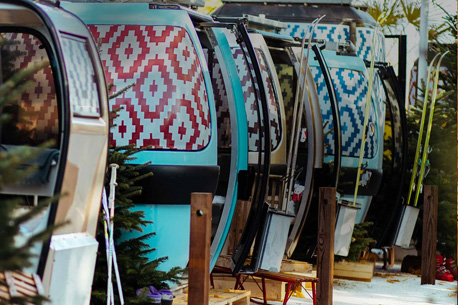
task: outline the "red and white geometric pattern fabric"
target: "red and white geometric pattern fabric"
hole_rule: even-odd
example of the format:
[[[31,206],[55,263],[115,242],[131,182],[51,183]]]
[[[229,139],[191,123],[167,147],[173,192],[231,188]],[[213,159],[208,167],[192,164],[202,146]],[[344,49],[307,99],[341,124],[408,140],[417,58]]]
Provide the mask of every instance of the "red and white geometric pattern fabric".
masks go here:
[[[227,92],[225,86],[222,73],[221,67],[216,57],[213,57],[211,68],[212,85],[214,94],[217,117],[218,148],[229,148],[231,145],[231,136],[230,113]]]
[[[200,61],[189,36],[184,28],[171,26],[107,25],[91,25],[89,27],[100,49],[100,55],[105,68],[107,82],[113,84],[113,94],[131,84],[136,85],[110,102],[110,109],[123,108],[114,122],[117,126],[111,137],[112,143],[117,146],[133,144],[137,147],[152,146],[152,149],[191,150],[200,150],[206,147],[210,140],[211,132],[211,122],[208,98]]]
[[[23,130],[30,131],[31,140],[36,144],[52,139],[57,140],[59,130],[58,121],[58,109],[54,81],[52,71],[50,66],[49,66],[35,73],[30,79],[30,85],[25,87],[25,90],[17,100],[16,104],[20,109],[20,118],[21,122],[18,127]],[[41,41],[33,35],[24,33],[1,33],[0,35],[9,43],[3,46],[11,52],[21,52],[14,59],[12,63],[12,68],[17,71],[45,61],[49,61],[48,55]]]
[[[231,50],[237,67],[238,75],[240,79],[243,91],[245,102],[245,109],[247,118],[248,130],[248,143],[249,151],[259,151],[260,144],[259,141],[259,128],[257,112],[258,112],[255,89],[252,82],[251,75],[248,69],[248,65],[245,59],[242,49],[234,47]]]
[[[271,142],[271,149],[274,150],[276,149],[281,139],[281,132],[280,117],[278,103],[278,98],[273,88],[273,80],[269,71],[263,51],[259,49],[255,49],[256,56],[260,66],[261,74],[263,83],[266,85],[267,93],[266,91],[269,109],[270,126]]]

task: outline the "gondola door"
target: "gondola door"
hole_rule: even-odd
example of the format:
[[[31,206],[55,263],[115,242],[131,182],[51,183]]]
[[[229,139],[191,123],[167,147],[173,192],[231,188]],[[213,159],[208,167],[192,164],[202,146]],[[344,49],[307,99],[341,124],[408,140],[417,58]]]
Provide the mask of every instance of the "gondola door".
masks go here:
[[[218,166],[221,168],[215,195],[212,206],[212,235],[210,253],[210,271],[214,267],[226,241],[239,197],[239,189],[246,188],[248,173],[248,129],[244,95],[237,69],[226,35],[232,35],[228,29],[234,29],[234,25],[217,23],[209,17],[195,13],[189,13],[198,31],[199,40],[205,53],[213,87],[217,117],[218,145]]]
[[[39,169],[29,178],[0,190],[6,196],[21,196],[31,206],[42,199],[60,194],[44,214],[38,215],[21,229],[23,239],[32,236],[50,225],[62,224],[47,242],[37,244],[34,250],[38,256],[29,272],[38,273],[42,278],[45,289],[54,304],[89,304],[92,281],[98,244],[95,235],[105,171],[108,142],[108,112],[106,87],[100,60],[93,40],[85,25],[77,18],[52,3],[40,3],[33,1],[0,1],[0,25],[3,44],[2,53],[10,53],[11,57],[2,57],[2,67],[9,68],[10,75],[16,71],[22,71],[42,65],[41,69],[30,75],[30,85],[12,103],[2,110],[10,114],[11,120],[2,125],[2,149],[9,150],[26,147],[39,151],[38,158],[29,161]],[[42,150],[42,145],[49,147]]]

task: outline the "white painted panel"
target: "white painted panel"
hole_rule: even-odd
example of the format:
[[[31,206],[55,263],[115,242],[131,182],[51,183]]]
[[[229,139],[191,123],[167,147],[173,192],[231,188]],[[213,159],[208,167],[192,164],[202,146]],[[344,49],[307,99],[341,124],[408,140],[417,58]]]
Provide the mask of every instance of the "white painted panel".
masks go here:
[[[65,234],[52,237],[50,252],[53,263],[49,291],[50,304],[57,305],[71,304],[74,305],[88,305],[90,301],[92,282],[94,273],[98,242],[92,237],[85,233],[75,233],[73,234]]]
[[[335,233],[334,248],[334,254],[341,256],[348,256],[350,246],[357,213],[359,209],[358,208],[341,205],[339,205],[339,210],[337,216]]]
[[[401,223],[396,237],[395,245],[404,248],[409,248],[412,236],[418,216],[420,209],[412,206],[404,206]]]
[[[273,213],[269,213],[268,219],[270,217],[264,250],[261,257],[261,262],[260,269],[275,272],[279,272],[280,270],[281,264],[285,250],[289,229],[291,222],[292,217],[289,215]]]

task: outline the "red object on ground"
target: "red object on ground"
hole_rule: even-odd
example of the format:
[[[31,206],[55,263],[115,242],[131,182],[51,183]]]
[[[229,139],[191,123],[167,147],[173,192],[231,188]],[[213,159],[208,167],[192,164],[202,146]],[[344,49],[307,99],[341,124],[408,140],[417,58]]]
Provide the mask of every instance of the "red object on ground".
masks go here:
[[[445,266],[450,272],[453,276],[456,281],[458,279],[457,277],[458,269],[456,264],[456,260],[453,258],[447,258],[445,264]]]
[[[444,259],[442,255],[436,254],[436,279],[440,280],[449,281],[454,281],[454,277],[450,272],[445,266],[444,263]]]
[[[259,270],[258,272],[248,274],[242,273],[235,274],[236,281],[234,289],[239,289],[244,290],[243,284],[248,277],[252,277],[260,289],[263,293],[263,298],[262,302],[251,298],[251,302],[258,304],[268,305],[266,297],[266,292],[265,279],[286,282],[287,284],[285,296],[283,303],[283,305],[286,305],[288,301],[292,295],[296,287],[301,286],[306,282],[310,282],[312,287],[312,296],[304,289],[311,298],[313,302],[313,305],[316,305],[316,290],[315,290],[318,279],[314,277],[300,276]],[[214,266],[213,272],[223,273],[227,273],[232,274],[231,269],[222,267]],[[261,278],[261,286],[257,283],[255,278]]]

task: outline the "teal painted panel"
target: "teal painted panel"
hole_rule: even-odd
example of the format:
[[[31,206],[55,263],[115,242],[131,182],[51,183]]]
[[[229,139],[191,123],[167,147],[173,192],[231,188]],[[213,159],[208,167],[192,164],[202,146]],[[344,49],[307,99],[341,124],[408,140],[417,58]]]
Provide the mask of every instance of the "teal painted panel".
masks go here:
[[[137,204],[130,211],[143,211],[145,214],[145,219],[154,222],[143,227],[143,233],[135,232],[126,232],[122,234],[120,241],[138,237],[145,234],[154,232],[157,234],[146,241],[151,248],[157,249],[146,256],[150,261],[161,257],[168,257],[168,260],[158,266],[159,270],[167,271],[176,266],[186,268],[189,258],[190,218],[190,205],[163,205]]]

